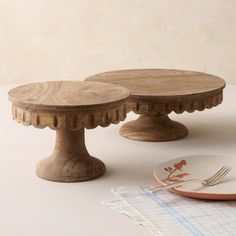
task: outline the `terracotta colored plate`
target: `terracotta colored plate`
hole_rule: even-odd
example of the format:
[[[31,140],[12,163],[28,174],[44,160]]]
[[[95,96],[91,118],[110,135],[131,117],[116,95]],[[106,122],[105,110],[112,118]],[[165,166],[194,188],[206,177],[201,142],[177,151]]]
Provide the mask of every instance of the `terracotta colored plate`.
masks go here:
[[[236,157],[224,155],[210,155],[200,155],[184,156],[164,163],[156,167],[154,171],[154,175],[158,182],[164,185],[175,182],[179,182],[183,180],[196,179],[204,179],[209,177],[216,173],[219,169],[225,165],[232,167],[231,172],[218,184],[214,186],[205,186],[198,182],[189,184],[185,186],[174,188],[172,191],[180,195],[195,198],[203,199],[224,200],[229,200],[236,199]]]

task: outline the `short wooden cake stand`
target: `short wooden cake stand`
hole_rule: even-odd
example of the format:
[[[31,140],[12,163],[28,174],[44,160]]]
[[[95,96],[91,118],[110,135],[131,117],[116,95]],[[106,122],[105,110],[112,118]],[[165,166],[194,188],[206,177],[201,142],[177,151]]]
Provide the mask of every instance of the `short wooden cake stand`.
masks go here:
[[[207,108],[209,109],[221,103],[222,99],[223,88],[225,87],[225,81],[218,77],[208,74],[196,72],[177,70],[151,69],[142,69],[138,70],[123,70],[103,73],[91,76],[85,80],[105,82],[126,87],[132,92],[128,104],[128,110],[140,115],[138,119],[127,123],[122,126],[120,130],[121,135],[130,139],[142,141],[170,141],[179,139],[188,135],[188,129],[182,124],[171,120],[167,115],[173,111],[179,114],[185,111],[192,112],[196,110],[201,111]]]
[[[84,181],[96,178],[105,173],[105,166],[102,161],[90,155],[86,149],[84,137],[84,128],[92,129],[98,126],[106,127],[112,123],[116,124],[125,119],[127,111],[126,99],[129,95],[129,91],[125,88],[109,84],[102,83],[70,81],[65,82],[59,81],[57,82],[50,82],[29,84],[15,88],[9,91],[9,99],[12,103],[12,109],[13,117],[16,121],[25,125],[32,125],[37,128],[43,128],[48,127],[56,131],[56,142],[54,150],[52,154],[38,163],[36,168],[36,172],[38,176],[44,179],[53,181],[68,182]]]

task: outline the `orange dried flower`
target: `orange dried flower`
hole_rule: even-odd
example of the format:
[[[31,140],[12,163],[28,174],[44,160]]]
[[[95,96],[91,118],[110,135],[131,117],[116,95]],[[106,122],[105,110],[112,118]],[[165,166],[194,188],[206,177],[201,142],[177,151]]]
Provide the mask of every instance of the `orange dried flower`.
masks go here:
[[[182,168],[184,165],[188,165],[187,164],[186,160],[182,160],[179,162],[174,164],[174,167],[178,170],[182,170]]]

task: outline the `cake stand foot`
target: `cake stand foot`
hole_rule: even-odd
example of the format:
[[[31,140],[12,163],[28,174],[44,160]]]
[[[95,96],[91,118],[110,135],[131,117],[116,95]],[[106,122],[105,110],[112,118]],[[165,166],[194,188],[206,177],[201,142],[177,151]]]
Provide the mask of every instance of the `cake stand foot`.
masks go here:
[[[105,166],[103,162],[98,159],[94,157],[90,156],[86,148],[84,138],[84,129],[82,129],[77,131],[59,130],[56,131],[56,142],[54,150],[52,154],[48,157],[42,160],[37,164],[36,169],[36,174],[40,177],[47,180],[61,182],[75,182],[91,180],[99,177],[105,173]]]
[[[157,142],[172,141],[183,138],[188,135],[188,129],[182,124],[178,122],[174,121],[173,121],[166,115],[158,115],[154,116],[146,115],[140,115],[138,119],[134,121],[129,122],[123,125],[120,130],[120,134],[125,137],[134,140],[140,141]]]

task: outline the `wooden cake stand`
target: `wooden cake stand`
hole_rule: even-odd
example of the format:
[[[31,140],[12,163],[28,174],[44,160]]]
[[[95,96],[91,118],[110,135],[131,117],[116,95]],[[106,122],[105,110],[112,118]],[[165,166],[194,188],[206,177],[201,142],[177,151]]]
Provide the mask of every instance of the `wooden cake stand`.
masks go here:
[[[56,131],[56,142],[54,150],[52,154],[38,163],[36,168],[36,172],[38,176],[44,179],[53,181],[68,182],[84,181],[96,178],[105,173],[105,166],[103,162],[94,157],[90,156],[85,146],[84,133],[84,128],[92,129],[98,126],[106,127],[112,123],[116,124],[125,119],[127,111],[127,105],[126,100],[130,93],[126,88],[104,83],[69,81],[59,81],[57,82],[34,83],[15,88],[9,91],[9,99],[12,103],[12,109],[13,119],[24,125],[32,125],[37,128],[43,128],[48,127]]]
[[[223,88],[225,87],[225,81],[218,77],[205,73],[177,70],[151,69],[140,69],[138,70],[123,70],[103,73],[91,76],[85,80],[105,82],[126,87],[131,91],[131,95],[128,101],[128,110],[140,115],[138,119],[127,123],[122,126],[120,130],[121,135],[130,139],[142,141],[171,141],[185,137],[188,133],[187,128],[182,124],[171,120],[167,115],[173,111],[179,114],[185,111],[192,112],[196,110],[201,111],[207,108],[209,109],[221,103],[222,99]]]

